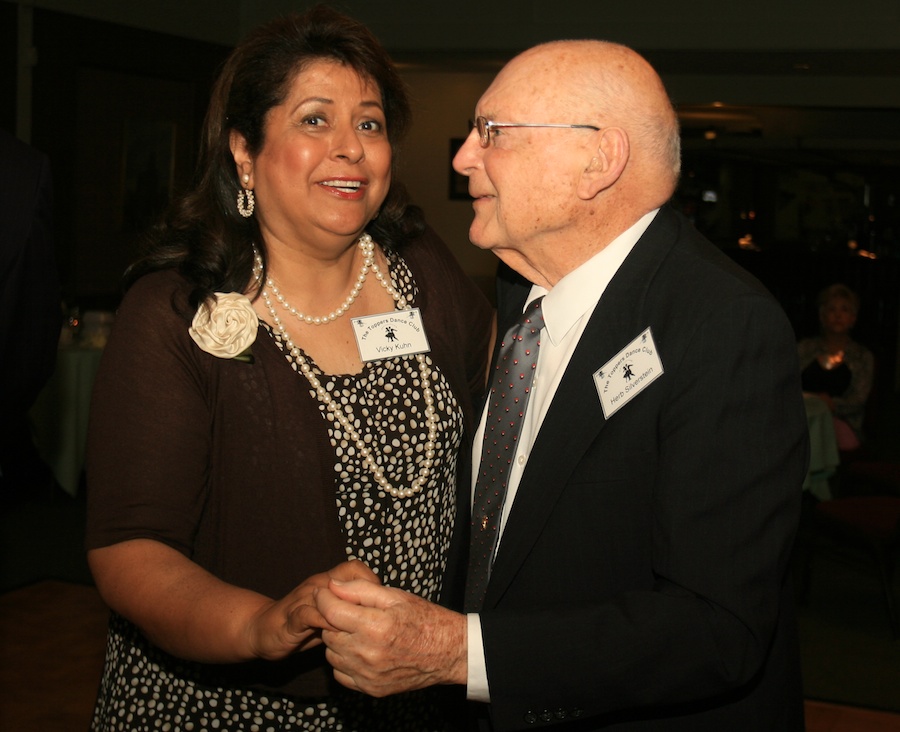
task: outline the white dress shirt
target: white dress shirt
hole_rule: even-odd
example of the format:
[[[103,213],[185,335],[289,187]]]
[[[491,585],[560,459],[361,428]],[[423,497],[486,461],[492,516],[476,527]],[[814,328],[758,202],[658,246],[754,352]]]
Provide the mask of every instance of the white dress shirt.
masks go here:
[[[525,305],[543,295],[542,312],[544,321],[535,373],[515,457],[510,469],[506,494],[501,516],[499,546],[530,451],[564,373],[591,316],[608,284],[657,213],[658,209],[647,214],[586,262],[565,276],[550,290],[533,284]],[[490,698],[479,615],[471,612],[468,616],[468,667],[467,696],[470,700],[488,702]],[[478,466],[480,462],[487,404],[474,439],[473,466]],[[476,473],[477,469],[473,471],[473,494]]]

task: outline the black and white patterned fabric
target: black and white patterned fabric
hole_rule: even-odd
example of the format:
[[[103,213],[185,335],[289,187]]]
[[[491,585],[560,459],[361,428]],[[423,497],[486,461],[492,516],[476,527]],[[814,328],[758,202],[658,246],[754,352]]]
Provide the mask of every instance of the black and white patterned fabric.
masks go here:
[[[106,664],[92,727],[95,732],[163,730],[281,732],[296,730],[319,730],[417,732],[442,729],[443,723],[433,701],[433,689],[377,700],[343,689],[330,698],[302,699],[205,684],[188,664],[153,647],[130,622],[113,613],[110,625]],[[389,586],[401,588],[431,600],[438,600],[455,518],[457,455],[463,434],[462,413],[447,381],[430,360],[434,406],[439,415],[438,437],[430,479],[423,491],[407,498],[394,498],[380,491],[343,431],[323,412],[335,452],[335,498],[338,517],[347,542],[347,555],[365,562]],[[356,428],[372,447],[391,485],[407,487],[417,475],[427,433],[420,371],[414,355],[370,363],[357,375],[323,375],[309,356],[304,356],[324,386],[353,416]],[[415,286],[409,269],[397,255],[389,255],[394,286],[414,304]],[[286,351],[276,332],[269,330],[277,345]],[[285,351],[286,358],[297,368],[297,362]]]

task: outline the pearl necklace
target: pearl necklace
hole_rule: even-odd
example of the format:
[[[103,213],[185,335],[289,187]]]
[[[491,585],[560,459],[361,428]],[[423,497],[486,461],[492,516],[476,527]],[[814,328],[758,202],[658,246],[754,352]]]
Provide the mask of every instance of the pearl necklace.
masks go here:
[[[385,280],[383,275],[375,262],[374,250],[376,245],[369,234],[364,233],[358,241],[358,245],[363,255],[364,260],[356,281],[349,295],[338,308],[325,316],[314,316],[303,314],[288,303],[271,277],[266,277],[266,285],[283,308],[307,324],[312,325],[320,325],[335,321],[347,312],[351,305],[357,298],[366,280],[370,270],[375,273],[376,277],[382,285],[392,296],[401,308],[405,308],[405,298],[399,296]],[[255,251],[255,261],[259,258],[259,254]]]
[[[266,278],[265,284],[260,291],[269,314],[290,355],[296,362],[301,373],[307,378],[319,401],[326,406],[328,416],[341,428],[362,456],[363,463],[372,474],[379,490],[396,498],[407,498],[421,492],[428,483],[434,462],[438,422],[431,385],[431,369],[424,354],[416,354],[422,387],[427,434],[424,455],[418,475],[407,489],[391,486],[381,467],[345,412],[316,376],[300,348],[295,345],[277,312],[267,290],[271,289],[279,303],[292,314],[296,315],[306,322],[310,322],[288,304],[274,288],[271,278]],[[405,298],[387,281],[374,260],[374,244],[369,234],[363,234],[359,243],[365,254],[365,261],[353,291],[341,308],[328,316],[330,320],[334,320],[345,312],[358,295],[369,269],[374,272],[379,282],[392,297],[400,309],[408,310],[409,306]],[[262,258],[254,247],[254,278],[259,283],[262,277]]]

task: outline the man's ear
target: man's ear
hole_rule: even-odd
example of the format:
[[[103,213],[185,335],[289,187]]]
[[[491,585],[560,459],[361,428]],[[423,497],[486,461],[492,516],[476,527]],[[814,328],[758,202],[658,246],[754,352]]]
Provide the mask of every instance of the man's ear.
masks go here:
[[[252,175],[252,159],[247,146],[246,140],[242,134],[236,131],[232,130],[229,137],[229,144],[236,166],[239,180],[245,175]]]
[[[628,161],[630,154],[630,144],[627,134],[623,129],[615,127],[601,129],[601,137],[597,152],[583,172],[578,187],[578,195],[584,200],[590,200],[602,191],[614,185],[621,175]]]

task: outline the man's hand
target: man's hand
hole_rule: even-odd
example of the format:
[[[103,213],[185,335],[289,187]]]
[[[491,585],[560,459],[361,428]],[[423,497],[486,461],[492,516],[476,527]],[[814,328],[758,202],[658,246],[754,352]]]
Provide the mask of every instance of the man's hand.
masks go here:
[[[346,582],[333,579],[327,586],[316,591],[316,610],[333,629],[324,628],[321,635],[327,647],[326,658],[334,668],[335,679],[345,686],[378,697],[439,684],[465,684],[467,679],[467,625],[465,616],[445,609],[404,591],[358,580]],[[303,612],[314,611],[305,607]]]
[[[380,580],[363,562],[354,560],[345,562],[325,572],[311,576],[280,600],[264,603],[252,618],[245,631],[254,656],[272,660],[282,658],[291,653],[312,648],[321,643],[320,631],[329,625],[316,609],[315,594],[320,589],[327,588],[329,580],[352,581],[379,585]]]

